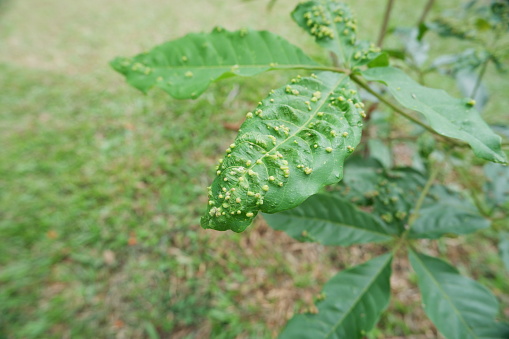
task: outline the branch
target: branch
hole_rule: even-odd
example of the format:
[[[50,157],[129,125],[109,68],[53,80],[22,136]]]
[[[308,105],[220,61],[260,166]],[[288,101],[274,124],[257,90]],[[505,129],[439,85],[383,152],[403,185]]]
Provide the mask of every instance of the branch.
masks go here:
[[[385,12],[383,20],[378,39],[377,44],[380,47],[382,47],[384,38],[385,38],[386,33],[389,21],[393,6],[394,0],[388,0],[387,3]]]
[[[406,231],[408,233],[412,225],[418,217],[419,215],[420,210],[423,204],[425,199],[428,194],[431,187],[436,178],[438,171],[440,167],[438,166],[430,166],[432,167],[432,171],[421,193],[415,206],[415,208],[412,212],[408,220],[408,227]]]
[[[421,26],[424,23],[425,19],[433,5],[434,1],[435,0],[428,0],[428,1],[425,6],[418,22],[417,27]]]
[[[481,69],[476,81],[473,91],[470,96],[473,100],[474,99],[481,84],[482,79],[486,71],[490,58],[487,58],[484,62]]]

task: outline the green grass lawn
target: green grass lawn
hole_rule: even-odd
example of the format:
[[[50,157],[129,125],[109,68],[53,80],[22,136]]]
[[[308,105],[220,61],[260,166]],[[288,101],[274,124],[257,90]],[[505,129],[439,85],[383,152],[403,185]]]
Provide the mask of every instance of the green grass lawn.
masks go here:
[[[199,226],[199,215],[205,210],[206,188],[212,180],[214,163],[236,134],[224,125],[240,123],[245,115],[271,88],[282,85],[291,74],[272,74],[215,84],[197,101],[176,101],[157,90],[145,96],[126,85],[107,63],[117,55],[131,55],[192,31],[207,31],[217,24],[233,29],[245,26],[272,30],[304,48],[317,58],[324,58],[323,52],[313,52],[311,39],[300,34],[288,14],[298,1],[278,0],[272,12],[265,12],[266,1],[215,0],[148,2],[140,0],[71,2],[62,0],[12,1],[0,5],[0,338],[273,338],[294,312],[307,310],[324,282],[338,270],[366,260],[379,249],[367,246],[333,249],[313,244],[301,244],[263,224],[262,220],[244,234],[203,231]],[[382,329],[391,335],[420,334],[431,338],[435,335],[419,307],[415,286],[405,282],[407,262],[399,266],[401,281],[394,281],[393,288],[402,301],[393,301],[394,312],[383,317]],[[483,281],[508,303],[504,274],[499,271],[495,251],[488,241],[470,268],[465,260],[465,271],[481,277],[496,275]],[[488,86],[498,93],[488,108],[488,121],[504,121],[507,117],[508,83],[490,68]],[[366,38],[377,32],[383,10],[381,1],[357,1],[361,34]],[[408,3],[397,5],[395,17],[416,5]],[[420,13],[404,16],[400,24],[415,23]],[[466,240],[465,248],[472,253],[478,250]],[[436,11],[447,6],[442,1]]]

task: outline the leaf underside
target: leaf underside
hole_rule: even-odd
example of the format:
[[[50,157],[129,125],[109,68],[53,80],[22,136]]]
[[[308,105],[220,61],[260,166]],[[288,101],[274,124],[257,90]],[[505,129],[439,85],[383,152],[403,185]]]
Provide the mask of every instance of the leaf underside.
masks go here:
[[[295,207],[323,187],[341,180],[343,173],[343,164],[345,159],[360,141],[362,126],[362,118],[365,114],[356,91],[347,76],[335,73],[324,72],[316,76],[292,79],[291,84],[271,92],[267,98],[262,101],[254,111],[247,114],[247,119],[240,128],[238,136],[217,168],[217,176],[209,190],[208,210],[201,221],[202,227],[223,230],[243,231],[252,221],[258,212],[275,213]]]
[[[504,339],[504,329],[502,324],[496,322],[495,318],[498,312],[498,302],[489,290],[475,281],[460,275],[456,269],[442,260],[419,253],[410,251],[409,255],[412,267],[417,273],[419,289],[421,290],[425,312],[444,336],[449,339]]]
[[[311,197],[296,208],[275,214],[270,215],[266,214],[264,217],[269,225],[274,229],[284,231],[298,240],[303,241],[315,241],[325,245],[350,246],[348,245],[372,242],[384,242],[392,239],[391,235],[392,231],[382,222],[370,214],[357,209],[354,205],[347,201],[330,195],[318,194]]]
[[[325,299],[317,305],[318,314],[301,314],[293,317],[278,338],[283,339],[298,339],[345,338],[352,339],[363,338],[374,326],[378,321],[380,315],[388,305],[390,297],[390,281],[392,254],[386,254],[362,264],[343,271],[336,275],[325,285],[322,295]]]
[[[507,163],[507,159],[501,148],[501,138],[493,132],[480,116],[468,99],[457,99],[450,96],[444,91],[425,87],[417,83],[402,71],[391,67],[380,67],[366,70],[361,73],[367,80],[381,82],[387,85],[391,94],[395,97],[398,102],[405,107],[422,113],[433,130],[442,135],[462,140],[471,146],[476,156],[491,161],[501,163]]]
[[[236,76],[252,76],[273,69],[291,69],[319,65],[303,53],[303,51],[283,38],[270,32],[244,29],[232,32],[217,27],[210,33],[193,33],[155,47],[150,51],[130,58],[118,57],[111,62],[111,66],[117,71],[125,76],[128,83],[141,91],[146,92],[153,87],[159,87],[177,99],[195,98],[205,91],[211,82],[221,79]]]
[[[373,44],[363,41],[357,41],[356,36],[357,27],[356,20],[353,15],[350,8],[345,4],[334,0],[316,0],[300,3],[292,13],[292,17],[297,24],[313,37],[318,44],[323,47],[338,55],[340,64],[350,68],[367,64],[379,55],[380,49]]]

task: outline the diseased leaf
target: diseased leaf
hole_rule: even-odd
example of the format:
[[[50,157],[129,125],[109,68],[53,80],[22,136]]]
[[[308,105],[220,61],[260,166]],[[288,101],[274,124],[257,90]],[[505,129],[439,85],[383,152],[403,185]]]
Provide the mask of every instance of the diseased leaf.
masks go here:
[[[349,159],[345,167],[345,174],[343,182],[339,186],[340,190],[336,193],[357,205],[366,206],[373,206],[372,213],[378,216],[401,234],[405,231],[405,226],[408,222],[409,215],[411,210],[415,205],[426,182],[426,177],[421,173],[414,169],[405,167],[390,169],[385,169],[380,162],[373,158],[364,159],[356,157]]]
[[[498,245],[500,256],[502,260],[507,271],[509,271],[509,232],[501,232],[500,237],[499,245]]]
[[[436,185],[431,190],[430,194],[434,197],[427,200],[419,212],[419,216],[411,226],[410,237],[415,238],[437,239],[446,234],[457,234],[459,235],[471,233],[481,229],[487,228],[491,225],[489,220],[480,215],[476,207],[466,199],[446,189],[444,186]]]
[[[279,36],[266,31],[256,31],[244,29],[232,32],[218,28],[209,33],[193,33],[158,46],[150,51],[131,58],[120,57],[113,60],[110,65],[117,71],[125,76],[128,83],[141,91],[146,92],[153,87],[159,87],[174,97],[180,99],[195,98],[205,91],[211,82],[221,79],[234,76],[252,76],[273,69],[292,69],[318,65],[298,48]]]
[[[451,97],[444,91],[425,87],[417,83],[399,69],[388,67],[370,68],[362,73],[368,81],[378,81],[386,84],[390,92],[400,104],[405,107],[422,113],[433,130],[442,135],[464,141],[471,146],[476,156],[493,162],[506,163],[507,159],[501,148],[501,140],[482,119],[477,111],[472,107],[473,103],[466,99],[456,99]]]
[[[347,67],[351,68],[367,64],[379,55],[380,49],[373,44],[363,41],[357,41],[356,36],[357,24],[351,10],[346,4],[333,0],[315,0],[301,3],[300,3],[292,13],[292,17],[298,25],[315,38],[316,42],[323,47],[338,55],[340,63]]]
[[[409,255],[412,267],[417,273],[418,283],[422,296],[425,312],[444,336],[449,339],[504,339],[504,326],[495,321],[499,308],[497,299],[485,287],[471,279],[461,276],[455,268],[442,260],[419,253],[410,250]]]
[[[356,91],[347,75],[325,72],[314,77],[293,79],[291,84],[274,91],[252,112],[247,113],[247,119],[243,124],[235,141],[227,150],[227,154],[218,167],[217,176],[209,190],[209,208],[201,222],[204,228],[241,232],[250,224],[259,210],[266,213],[275,213],[295,207],[324,186],[340,181],[343,174],[343,163],[346,157],[351,154],[360,140],[362,127],[362,118],[365,114]]]
[[[392,239],[391,234],[395,233],[380,220],[368,213],[361,211],[349,202],[330,195],[318,194],[311,197],[296,208],[271,215],[263,215],[269,225],[276,230],[284,231],[299,241],[315,241],[325,245],[331,245],[348,246],[354,244],[373,242],[384,242]]]
[[[463,70],[459,71],[455,74],[456,83],[458,88],[463,95],[469,96],[475,93],[473,97],[475,102],[475,106],[481,113],[489,100],[489,95],[488,90],[483,83],[477,84],[480,75],[470,70]]]
[[[390,281],[392,254],[386,254],[362,264],[343,271],[332,278],[325,286],[321,295],[325,299],[317,305],[318,314],[302,314],[294,316],[280,335],[278,339],[298,339],[345,338],[352,339],[363,338],[375,325],[378,321],[381,313],[385,310],[388,305],[390,297]]]

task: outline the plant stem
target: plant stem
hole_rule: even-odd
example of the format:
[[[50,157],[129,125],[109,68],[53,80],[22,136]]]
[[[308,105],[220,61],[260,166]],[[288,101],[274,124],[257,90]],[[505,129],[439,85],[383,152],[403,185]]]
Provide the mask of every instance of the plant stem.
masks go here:
[[[458,166],[453,165],[453,167],[458,174],[459,178],[463,185],[465,185],[468,189],[475,205],[481,214],[482,215],[487,218],[490,218],[492,213],[486,209],[484,207],[476,192],[475,187],[476,182],[472,180],[464,167]],[[450,163],[454,164],[451,160]]]
[[[486,71],[490,58],[487,58],[483,63],[482,67],[478,76],[473,90],[470,96],[471,98],[475,98],[476,95],[479,88],[481,84],[482,79]]]
[[[428,0],[419,19],[417,26],[421,26],[424,22],[428,14],[434,3],[434,0]]]
[[[384,39],[386,35],[388,24],[392,10],[393,6],[394,0],[388,0],[387,3],[385,12],[382,24],[377,42],[378,47],[382,47]]]
[[[420,210],[423,204],[425,199],[428,194],[431,187],[436,178],[437,174],[438,174],[439,166],[431,166],[432,170],[428,179],[420,195],[413,211],[410,216],[408,220],[408,227],[406,231],[407,233],[409,232],[412,225],[418,217],[419,215]]]
[[[271,11],[275,4],[277,0],[270,0],[270,1],[267,5],[267,10],[270,11]]]

